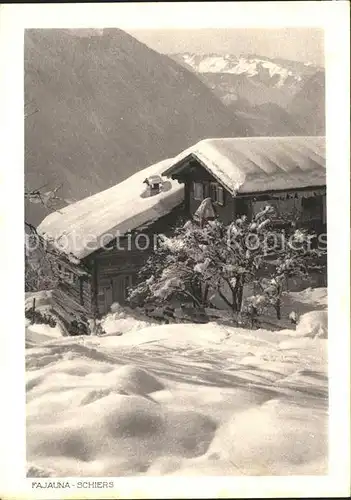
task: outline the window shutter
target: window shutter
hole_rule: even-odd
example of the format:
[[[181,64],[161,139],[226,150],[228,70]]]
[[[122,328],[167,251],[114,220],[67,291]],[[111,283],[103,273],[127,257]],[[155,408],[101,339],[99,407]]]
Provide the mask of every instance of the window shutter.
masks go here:
[[[217,186],[217,198],[216,200],[218,204],[223,206],[224,204],[224,190],[222,186]]]
[[[224,190],[222,186],[215,182],[211,182],[210,185],[210,191],[209,195],[213,202],[219,205],[224,205]]]
[[[217,201],[216,197],[217,199],[217,194],[216,185],[215,183],[211,183],[210,186],[210,196],[212,200],[212,201],[216,202]]]

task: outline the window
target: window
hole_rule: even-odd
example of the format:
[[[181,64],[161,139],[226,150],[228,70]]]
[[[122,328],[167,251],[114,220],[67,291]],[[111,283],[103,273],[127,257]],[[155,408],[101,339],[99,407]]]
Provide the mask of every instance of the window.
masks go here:
[[[244,198],[237,197],[235,200],[235,213],[237,217],[240,217],[244,215],[248,216],[249,212],[249,203],[250,203],[248,199]],[[253,204],[253,210],[254,208],[254,202]]]
[[[160,183],[156,182],[152,182],[154,183],[150,184],[150,189],[152,194],[155,194],[160,192]]]
[[[79,280],[78,276],[76,275],[71,271],[64,265],[62,264],[58,264],[57,266],[59,279],[68,283],[72,284],[76,284]]]
[[[211,184],[210,182],[210,196],[213,202],[214,202],[219,205],[223,206],[224,204],[224,190],[222,186],[221,186],[217,183],[212,182]]]
[[[194,199],[200,201],[202,201],[204,198],[204,187],[202,183],[198,182],[194,182],[193,186],[194,194]]]
[[[216,195],[216,201],[219,205],[223,206],[224,204],[224,190],[221,186],[217,186]]]

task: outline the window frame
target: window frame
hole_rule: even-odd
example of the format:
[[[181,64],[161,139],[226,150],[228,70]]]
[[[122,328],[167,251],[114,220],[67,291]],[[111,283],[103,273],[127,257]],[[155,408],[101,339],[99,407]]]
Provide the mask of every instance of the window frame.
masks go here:
[[[204,194],[205,194],[204,184],[202,182],[198,181],[193,181],[193,192],[194,200],[197,201],[203,201],[205,198]],[[197,196],[197,188],[201,188],[201,195],[199,196]]]
[[[217,196],[216,203],[220,206],[224,206],[225,203],[224,202],[225,198],[224,189],[221,185],[218,184],[216,190],[216,198]],[[221,193],[221,196],[219,196],[219,193]],[[220,199],[221,197],[221,201]]]
[[[224,206],[225,204],[225,195],[223,186],[222,186],[217,182],[210,182],[209,187],[209,195],[212,201],[216,204],[220,206]],[[219,193],[221,193],[221,196],[219,196]]]

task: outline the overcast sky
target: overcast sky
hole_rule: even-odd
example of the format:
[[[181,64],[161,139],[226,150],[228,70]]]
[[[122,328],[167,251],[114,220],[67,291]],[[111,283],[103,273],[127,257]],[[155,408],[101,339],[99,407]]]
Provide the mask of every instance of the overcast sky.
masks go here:
[[[182,52],[190,52],[198,54],[207,53],[254,54],[269,57],[277,57],[306,62],[311,62],[317,65],[324,65],[324,58],[323,31],[315,28],[253,29],[193,29],[137,30],[128,30],[128,32],[141,41],[159,52],[167,53]]]

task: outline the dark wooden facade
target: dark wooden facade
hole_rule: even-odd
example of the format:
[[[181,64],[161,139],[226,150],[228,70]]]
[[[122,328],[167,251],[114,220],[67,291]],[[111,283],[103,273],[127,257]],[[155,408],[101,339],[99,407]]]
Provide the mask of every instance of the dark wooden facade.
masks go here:
[[[188,216],[192,217],[202,202],[201,197],[196,197],[197,185],[202,185],[203,199],[208,197],[212,198],[213,205],[219,219],[226,224],[230,223],[234,218],[243,215],[250,217],[259,210],[259,205],[271,204],[277,208],[281,207],[288,215],[292,215],[295,200],[295,206],[299,205],[297,223],[319,233],[326,232],[326,188],[321,186],[277,191],[268,191],[256,193],[240,194],[234,196],[208,171],[192,157],[178,173],[174,173],[171,177],[185,184],[185,209]],[[216,194],[216,185],[223,190],[219,200]],[[279,226],[279,217],[276,222]]]
[[[66,303],[71,305],[66,310],[60,309],[59,314],[69,329],[72,322],[89,319],[97,318],[109,311],[112,304],[116,302],[123,305],[126,301],[128,288],[136,282],[138,272],[152,253],[157,242],[157,238],[160,234],[171,235],[175,227],[185,220],[184,205],[182,204],[170,213],[144,228],[139,228],[127,236],[111,242],[104,248],[96,251],[84,259],[77,265],[73,264],[66,258],[62,256],[57,263],[57,272],[59,280],[57,295],[66,299]]]

